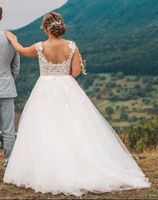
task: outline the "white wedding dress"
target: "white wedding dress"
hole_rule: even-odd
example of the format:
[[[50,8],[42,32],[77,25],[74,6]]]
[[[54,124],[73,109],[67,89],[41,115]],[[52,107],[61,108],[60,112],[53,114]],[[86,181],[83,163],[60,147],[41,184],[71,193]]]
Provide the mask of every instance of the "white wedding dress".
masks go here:
[[[38,192],[46,193],[50,192],[54,194],[63,193],[67,195],[71,194],[79,196],[89,191],[99,193],[132,189],[139,188],[147,188],[151,185],[125,146],[112,128],[92,103],[85,93],[78,84],[77,82],[70,74],[71,63],[76,47],[74,42],[69,42],[70,51],[69,58],[61,64],[55,64],[48,62],[43,54],[43,50],[42,43],[37,43],[36,47],[38,52],[40,68],[40,76],[26,104],[20,120],[17,139],[8,165],[4,177],[4,182],[13,184],[27,188],[31,188]]]

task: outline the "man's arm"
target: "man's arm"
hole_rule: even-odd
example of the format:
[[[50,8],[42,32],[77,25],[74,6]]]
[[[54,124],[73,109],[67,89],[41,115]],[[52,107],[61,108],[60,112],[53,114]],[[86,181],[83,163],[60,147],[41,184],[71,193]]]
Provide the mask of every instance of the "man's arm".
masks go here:
[[[11,63],[11,71],[14,78],[15,79],[16,79],[20,71],[20,57],[19,53],[16,52],[14,57]]]

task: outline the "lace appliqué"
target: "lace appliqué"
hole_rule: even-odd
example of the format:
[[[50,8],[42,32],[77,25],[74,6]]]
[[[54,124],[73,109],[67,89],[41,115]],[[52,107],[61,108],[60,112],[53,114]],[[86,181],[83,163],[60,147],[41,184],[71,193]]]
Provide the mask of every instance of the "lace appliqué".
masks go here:
[[[73,56],[74,55],[76,46],[74,42],[73,41],[69,41],[69,44],[70,52],[68,56],[67,60],[63,61],[62,63],[56,64],[50,61],[47,61],[47,60],[43,54],[43,49],[42,42],[37,43],[36,45],[36,49],[38,54],[40,69],[40,74],[43,75],[69,75],[70,73],[71,67],[71,63]]]

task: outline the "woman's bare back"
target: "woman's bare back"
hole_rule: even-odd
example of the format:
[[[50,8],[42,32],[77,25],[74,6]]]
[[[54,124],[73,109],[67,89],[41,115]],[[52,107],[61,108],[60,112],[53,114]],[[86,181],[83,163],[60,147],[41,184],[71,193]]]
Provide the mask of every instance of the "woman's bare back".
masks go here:
[[[69,40],[61,39],[59,40],[50,41],[48,40],[42,43],[43,49],[43,54],[48,62],[51,62],[55,64],[60,64],[67,60],[71,51],[70,47],[69,46],[69,42],[70,42]]]

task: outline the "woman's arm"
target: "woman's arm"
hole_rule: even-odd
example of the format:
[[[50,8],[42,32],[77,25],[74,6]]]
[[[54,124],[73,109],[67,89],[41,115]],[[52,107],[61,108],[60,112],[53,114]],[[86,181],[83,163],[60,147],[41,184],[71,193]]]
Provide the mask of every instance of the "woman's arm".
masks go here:
[[[18,42],[15,36],[10,32],[7,32],[5,33],[7,38],[11,43],[18,53],[19,53],[24,56],[29,57],[36,57],[37,55],[37,51],[35,45],[35,44],[29,47],[24,47],[19,43]]]
[[[80,53],[77,47],[76,47],[72,62],[71,76],[72,75],[74,77],[78,77],[81,73],[81,64]]]

